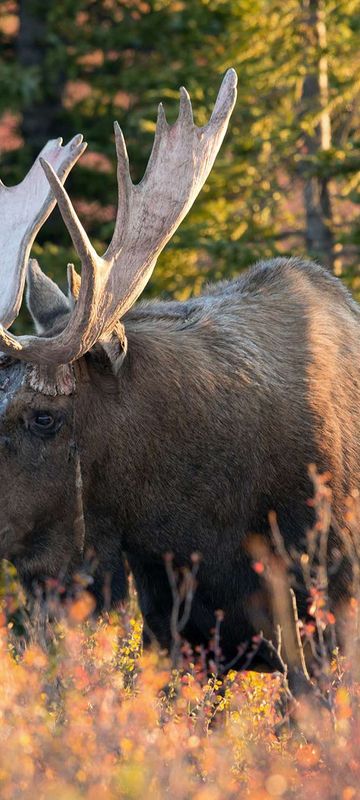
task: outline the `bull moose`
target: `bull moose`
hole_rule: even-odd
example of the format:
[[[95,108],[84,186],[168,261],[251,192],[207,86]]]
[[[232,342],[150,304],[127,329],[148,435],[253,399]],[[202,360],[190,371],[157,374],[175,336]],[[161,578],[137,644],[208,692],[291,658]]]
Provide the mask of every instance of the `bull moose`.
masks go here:
[[[194,126],[189,96],[182,88],[178,120],[170,127],[160,106],[153,149],[144,178],[137,186],[131,182],[123,134],[115,123],[119,201],[113,240],[102,258],[93,249],[62,184],[85,146],[80,135],[63,148],[60,141],[48,143],[21,184],[9,189],[1,185],[0,410],[0,553],[13,561],[26,588],[46,576],[73,575],[88,548],[96,552],[97,565],[92,589],[100,606],[105,575],[110,575],[112,603],[125,599],[127,588],[124,553],[133,574],[145,623],[163,647],[170,647],[172,598],[163,558],[170,551],[178,567],[189,565],[194,552],[201,553],[196,591],[183,635],[194,645],[208,642],[218,608],[224,610],[220,642],[226,659],[234,658],[239,644],[250,640],[268,611],[264,597],[246,545],[249,532],[268,535],[268,511],[275,511],[286,549],[301,548],[315,513],[307,501],[312,492],[307,465],[331,472],[334,528],[329,540],[329,549],[342,522],[343,499],[359,486],[360,454],[360,331],[358,307],[342,284],[322,267],[298,258],[281,258],[259,263],[235,280],[211,285],[201,296],[181,302],[159,300],[134,304],[152,275],[156,259],[191,206],[208,175],[221,144],[236,97],[236,73],[231,69],[223,80],[210,121],[202,129]],[[70,265],[68,298],[29,257],[32,242],[56,201],[81,263],[81,279]],[[27,277],[27,302],[36,327],[36,335],[16,336],[8,331],[18,313]],[[330,602],[334,608],[349,595],[349,573],[341,563],[329,583]],[[86,534],[79,534],[78,487],[80,477]]]

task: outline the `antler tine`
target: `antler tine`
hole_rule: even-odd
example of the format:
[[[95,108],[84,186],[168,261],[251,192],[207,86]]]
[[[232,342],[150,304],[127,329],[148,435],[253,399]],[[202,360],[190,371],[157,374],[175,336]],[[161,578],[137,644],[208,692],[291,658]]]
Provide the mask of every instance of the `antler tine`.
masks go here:
[[[156,127],[154,145],[157,137],[161,136],[162,132],[169,127],[167,122],[166,115],[163,103],[161,101],[158,106],[158,110]]]
[[[18,314],[21,303],[24,287],[26,267],[32,244],[37,233],[51,212],[55,204],[55,199],[40,166],[40,156],[46,156],[56,170],[62,182],[86,147],[86,143],[82,141],[83,137],[79,134],[62,148],[62,139],[49,141],[23,181],[16,186],[8,188],[1,183],[0,188],[0,217],[1,221],[0,238],[0,251],[1,255],[0,270],[0,321],[5,328],[10,326]]]
[[[60,364],[75,360],[85,353],[100,339],[106,340],[115,328],[119,320],[131,307],[149,280],[158,256],[190,208],[208,176],[224,137],[236,97],[236,72],[229,70],[222,83],[212,116],[205,127],[199,129],[193,124],[190,99],[186,91],[181,89],[179,117],[173,126],[168,125],[163,109],[160,105],[153,147],[144,176],[139,184],[133,185],[131,181],[125,144],[119,126],[115,124],[115,138],[118,161],[119,205],[113,238],[103,257],[97,255],[84,230],[61,183],[49,165],[43,166],[76,249],[82,261],[83,271],[77,302],[63,332],[51,338],[21,337],[17,340],[0,330],[0,347],[18,357],[42,364],[56,363]]]
[[[227,118],[232,111],[236,97],[237,87],[237,75],[235,70],[231,67],[227,72],[224,78],[217,97],[214,108],[209,121],[209,123],[204,127],[209,130],[212,126],[221,124],[223,120]]]
[[[71,237],[75,248],[82,262],[83,267],[93,269],[101,260],[97,254],[90,241],[77,215],[69,197],[66,191],[49,162],[40,157],[40,162],[58,204],[62,216],[69,233]]]
[[[125,140],[121,128],[116,120],[114,126],[115,142],[117,158],[118,205],[118,209],[114,234],[117,240],[121,241],[128,219],[131,193],[133,186],[130,174],[129,165],[129,160]]]
[[[191,100],[188,92],[185,87],[180,87],[180,103],[178,119],[177,121],[179,124],[193,126],[193,114]]]
[[[118,122],[114,121],[114,127],[115,141],[117,157],[118,180],[120,177],[128,187],[132,185],[129,168],[129,160],[125,140],[121,129]]]

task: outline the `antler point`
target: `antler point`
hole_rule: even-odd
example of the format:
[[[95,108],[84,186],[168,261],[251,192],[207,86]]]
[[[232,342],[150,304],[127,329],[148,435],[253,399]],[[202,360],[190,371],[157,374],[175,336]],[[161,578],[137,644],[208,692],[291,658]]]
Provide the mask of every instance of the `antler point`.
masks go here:
[[[183,121],[187,121],[192,127],[193,123],[193,115],[191,101],[190,96],[186,88],[183,85],[180,89],[180,104],[179,115],[178,119]]]
[[[40,268],[39,265],[38,260],[34,258],[30,258],[28,262],[28,270]]]
[[[164,106],[162,102],[160,102],[158,108],[157,128],[162,128],[163,126],[167,126],[167,121]]]
[[[47,178],[50,174],[51,177],[57,178],[57,176],[51,164],[47,160],[42,157],[39,157],[39,159],[41,166],[44,171]]]
[[[238,82],[238,77],[235,69],[233,68],[229,68],[231,69],[228,69],[225,75],[225,80],[231,80],[233,83],[234,87],[236,87]]]
[[[75,135],[71,141],[69,143],[71,149],[74,149],[78,147],[83,143],[85,145],[88,143],[84,142],[83,141],[83,134],[79,133],[80,134]]]

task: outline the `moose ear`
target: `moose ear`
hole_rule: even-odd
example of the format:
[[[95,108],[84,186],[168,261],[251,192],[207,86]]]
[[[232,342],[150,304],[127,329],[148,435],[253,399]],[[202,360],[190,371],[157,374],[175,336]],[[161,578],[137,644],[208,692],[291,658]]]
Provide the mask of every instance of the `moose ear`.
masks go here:
[[[34,321],[37,333],[40,334],[50,330],[60,318],[68,314],[70,310],[70,303],[64,294],[56,284],[47,276],[42,271],[38,263],[35,259],[30,259],[27,272],[27,285],[26,298],[27,306]]]
[[[87,356],[98,372],[111,374],[113,376],[118,376],[121,367],[127,353],[127,340],[123,325],[119,322],[112,334],[106,340],[102,340],[96,343]]]

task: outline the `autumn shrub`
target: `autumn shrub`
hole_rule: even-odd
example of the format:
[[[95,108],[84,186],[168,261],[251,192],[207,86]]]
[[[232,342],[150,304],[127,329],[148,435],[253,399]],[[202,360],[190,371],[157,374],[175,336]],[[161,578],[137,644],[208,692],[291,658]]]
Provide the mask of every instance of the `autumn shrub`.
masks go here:
[[[360,689],[358,631],[359,604],[356,589],[347,615],[348,635],[342,654],[337,647],[334,615],[328,609],[327,584],[318,550],[328,531],[331,499],[326,477],[314,474],[316,514],[315,532],[309,532],[308,552],[297,555],[305,571],[309,596],[307,620],[298,620],[292,603],[295,648],[302,656],[310,643],[315,669],[308,679],[314,690],[296,699],[290,690],[283,648],[289,634],[279,629],[278,640],[274,643],[285,673],[221,672],[221,658],[215,673],[209,673],[209,660],[194,656],[185,644],[172,658],[153,647],[143,653],[141,622],[133,594],[130,606],[94,619],[92,598],[80,585],[72,600],[61,599],[61,587],[48,586],[49,602],[38,606],[29,616],[14,575],[9,565],[4,578],[0,620],[0,800],[81,800],[136,800],[140,798],[182,800],[271,800],[275,798],[306,800],[354,800],[359,797],[360,777]],[[287,558],[274,517],[270,518],[275,547],[257,553],[252,565],[265,578],[268,571],[274,575],[272,557],[284,565]],[[355,547],[351,531],[357,520],[357,496],[352,497],[347,505],[348,548]],[[57,594],[57,621],[49,621],[48,612]],[[252,644],[255,652],[261,633]]]

